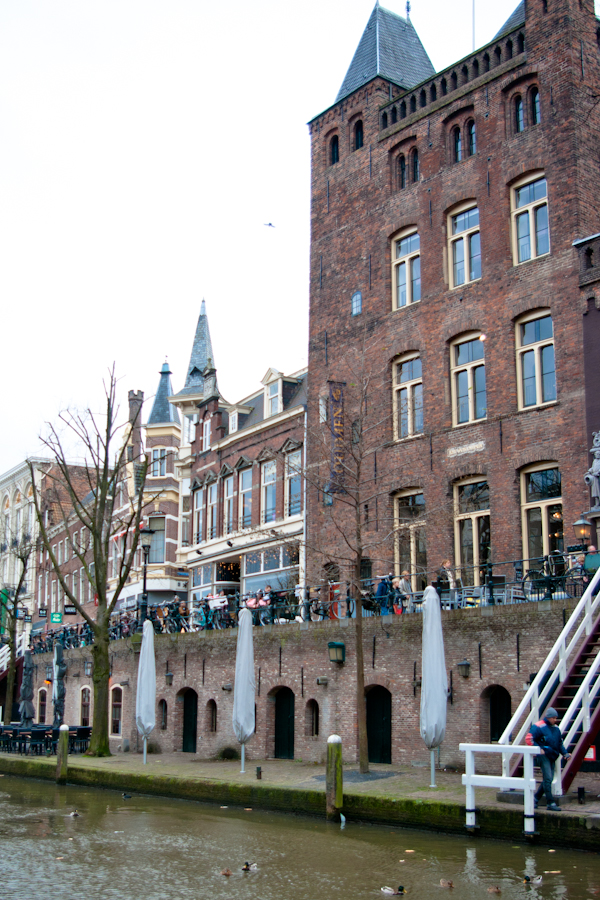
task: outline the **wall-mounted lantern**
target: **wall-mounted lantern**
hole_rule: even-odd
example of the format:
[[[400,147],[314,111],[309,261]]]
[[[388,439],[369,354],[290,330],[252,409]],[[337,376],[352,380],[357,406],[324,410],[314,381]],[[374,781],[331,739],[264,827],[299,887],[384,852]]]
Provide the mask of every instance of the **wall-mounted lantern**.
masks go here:
[[[173,683],[173,673],[171,672],[166,672],[165,675],[165,681],[167,686],[171,686]]]
[[[341,664],[345,664],[345,644],[342,642],[337,642],[333,641],[328,643],[329,656],[330,662]]]
[[[580,517],[573,525],[574,532],[578,541],[585,544],[589,544],[591,540],[591,534],[592,526],[590,521],[586,517],[583,512]]]
[[[465,678],[469,678],[471,663],[465,658],[461,663],[459,663],[457,667],[461,676]]]

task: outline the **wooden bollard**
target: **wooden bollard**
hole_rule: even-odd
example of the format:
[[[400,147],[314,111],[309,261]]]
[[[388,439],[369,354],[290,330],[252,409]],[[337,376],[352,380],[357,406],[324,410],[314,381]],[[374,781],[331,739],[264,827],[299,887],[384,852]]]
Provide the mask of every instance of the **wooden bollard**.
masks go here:
[[[340,812],[343,806],[343,777],[342,754],[342,740],[338,735],[332,735],[328,738],[327,745],[326,788],[326,816],[328,820],[340,821]]]
[[[59,784],[66,784],[68,771],[68,759],[69,731],[67,724],[60,725],[58,744],[57,742],[57,758],[56,781]]]

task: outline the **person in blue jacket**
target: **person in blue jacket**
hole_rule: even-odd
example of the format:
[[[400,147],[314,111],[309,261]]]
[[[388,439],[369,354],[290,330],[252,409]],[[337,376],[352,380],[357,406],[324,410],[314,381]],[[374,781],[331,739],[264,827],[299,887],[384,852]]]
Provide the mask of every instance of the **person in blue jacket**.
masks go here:
[[[535,794],[535,808],[544,792],[548,803],[546,808],[551,811],[560,811],[560,807],[556,802],[552,794],[552,783],[554,771],[554,764],[559,755],[568,760],[571,756],[564,746],[561,732],[557,725],[558,712],[550,706],[546,711],[543,719],[533,725],[530,732],[527,736],[527,743],[539,746],[541,752],[535,758],[536,764],[540,767],[542,774],[542,781]]]

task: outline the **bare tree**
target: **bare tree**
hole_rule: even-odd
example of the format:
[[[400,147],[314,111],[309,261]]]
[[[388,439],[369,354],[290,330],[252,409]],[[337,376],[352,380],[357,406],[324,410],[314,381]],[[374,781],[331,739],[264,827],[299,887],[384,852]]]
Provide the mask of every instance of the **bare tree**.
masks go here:
[[[5,623],[5,629],[4,636],[9,649],[9,662],[7,675],[6,698],[3,719],[4,726],[10,725],[11,719],[16,676],[17,654],[17,630],[20,610],[23,614],[26,608],[21,604],[21,598],[26,589],[26,585],[30,562],[33,551],[33,543],[30,535],[25,533],[5,535],[8,550],[14,561],[13,571],[15,582],[10,584],[3,584],[0,590],[0,622]]]
[[[114,450],[121,427],[117,421],[116,380],[113,366],[104,385],[105,411],[101,423],[89,408],[84,414],[68,411],[60,413],[59,422],[83,449],[84,465],[73,466],[68,461],[65,446],[56,427],[49,425],[49,436],[43,441],[53,455],[53,465],[45,476],[51,488],[43,494],[34,487],[34,499],[40,537],[53,570],[65,596],[89,625],[93,634],[93,677],[94,701],[92,734],[88,755],[109,757],[109,632],[110,618],[134,563],[144,508],[144,489],[147,470],[147,458],[129,453],[129,462],[135,466],[135,494],[124,507],[119,500],[117,488],[126,470],[132,433],[140,422],[129,422],[119,449]],[[74,555],[79,561],[96,602],[94,617],[87,611],[71,588],[53,548],[49,534],[53,525],[46,513],[50,508],[56,512]],[[108,600],[108,582],[112,542],[119,540],[120,546],[113,597]],[[74,525],[85,528],[86,540],[74,539]]]
[[[369,768],[364,677],[362,612],[362,563],[367,558],[381,567],[389,566],[392,553],[394,526],[389,494],[393,488],[388,476],[377,473],[377,454],[391,438],[391,413],[381,411],[380,398],[385,395],[389,369],[384,347],[372,346],[366,334],[354,351],[347,354],[337,370],[335,381],[330,381],[326,415],[320,410],[321,422],[309,428],[310,464],[304,474],[311,489],[320,493],[319,522],[313,521],[313,534],[308,535],[307,552],[324,563],[333,564],[344,572],[356,604],[356,695],[360,772],[367,773]]]

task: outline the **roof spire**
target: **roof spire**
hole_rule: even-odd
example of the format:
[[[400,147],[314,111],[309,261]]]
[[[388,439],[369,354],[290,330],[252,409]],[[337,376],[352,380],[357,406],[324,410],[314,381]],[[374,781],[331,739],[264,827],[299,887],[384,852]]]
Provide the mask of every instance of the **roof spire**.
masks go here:
[[[407,0],[406,5],[406,17],[407,21],[410,21],[410,15],[411,7],[410,0]]]
[[[170,404],[168,398],[172,393],[171,378],[170,380],[171,371],[168,363],[166,359],[161,368],[159,384],[154,400],[151,413],[148,420],[147,425],[159,425],[175,423],[179,424],[179,416],[176,408]]]
[[[203,373],[207,366],[209,361],[214,359],[205,302],[203,298],[193,343],[184,388],[176,395],[177,399],[182,399],[187,396],[204,395],[204,380]]]

